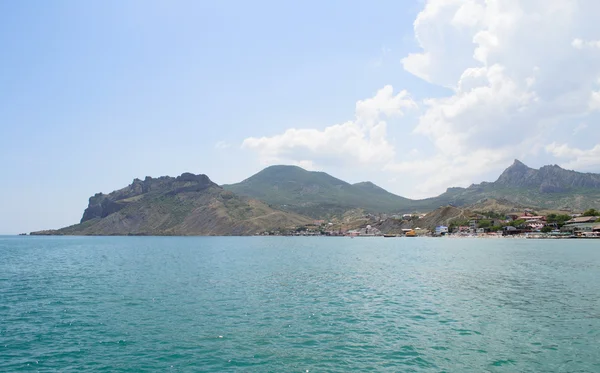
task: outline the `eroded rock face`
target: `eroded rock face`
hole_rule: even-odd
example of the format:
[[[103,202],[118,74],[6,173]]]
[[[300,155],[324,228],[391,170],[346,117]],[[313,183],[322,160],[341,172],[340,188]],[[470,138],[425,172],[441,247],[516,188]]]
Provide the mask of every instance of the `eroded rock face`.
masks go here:
[[[88,207],[84,212],[81,222],[96,218],[103,218],[109,215],[122,209],[125,205],[112,200],[108,196],[101,193],[98,193],[92,197],[90,197]]]
[[[542,193],[564,193],[577,188],[583,188],[587,189],[600,188],[600,175],[587,173],[582,173],[564,169],[556,165],[546,166],[539,169],[533,169],[528,167],[516,159],[513,164],[503,172],[494,184],[497,185],[515,188],[537,188]]]
[[[297,214],[274,209],[259,201],[237,196],[232,192],[225,190],[211,181],[207,176],[185,173],[177,177],[167,177],[136,179],[129,185],[109,194],[98,193],[91,197],[80,223],[55,230],[32,232],[41,235],[250,235],[267,231],[284,229],[309,224],[313,220]]]
[[[178,176],[175,180],[179,182],[193,182],[207,186],[210,185],[217,185],[213,183],[212,182],[207,175],[201,174],[197,175],[190,173],[183,173],[182,175]]]
[[[82,222],[96,218],[100,218],[102,215],[102,202],[107,198],[103,193],[98,193],[93,196],[89,198],[88,206],[84,212],[81,222]]]
[[[539,186],[540,182],[538,175],[538,170],[532,169],[516,159],[513,164],[500,175],[495,184],[504,186],[515,187],[524,187]]]
[[[108,194],[98,193],[90,197],[88,205],[84,213],[80,223],[96,218],[104,218],[126,207],[130,199],[148,193],[162,193],[171,195],[186,192],[198,192],[211,187],[221,188],[211,181],[207,175],[201,174],[197,175],[190,173],[185,173],[175,178],[166,176],[157,178],[147,177],[143,180],[135,178],[132,183],[126,187]]]
[[[540,185],[539,190],[542,193],[560,193],[567,192],[568,188],[561,186],[549,181],[545,181]]]

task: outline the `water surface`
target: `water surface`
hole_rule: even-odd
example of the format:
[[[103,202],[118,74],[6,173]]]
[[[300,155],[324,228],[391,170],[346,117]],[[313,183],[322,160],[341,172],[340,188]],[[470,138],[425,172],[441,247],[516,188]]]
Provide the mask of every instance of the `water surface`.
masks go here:
[[[600,241],[588,240],[449,239],[244,237],[240,238],[168,237],[0,237],[0,371],[213,372],[468,372],[600,372]]]

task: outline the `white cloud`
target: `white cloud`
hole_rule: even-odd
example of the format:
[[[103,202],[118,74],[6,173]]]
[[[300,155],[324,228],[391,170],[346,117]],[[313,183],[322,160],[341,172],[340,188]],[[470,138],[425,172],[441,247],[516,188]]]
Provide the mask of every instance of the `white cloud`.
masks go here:
[[[600,91],[592,91],[590,96],[589,103],[590,110],[599,111],[600,109]]]
[[[219,149],[220,150],[226,149],[231,147],[231,144],[225,141],[218,141],[215,145],[215,149]]]
[[[591,40],[585,41],[581,39],[577,38],[575,38],[572,42],[572,46],[577,49],[581,49],[588,48],[592,49],[595,48],[600,49],[600,40]]]
[[[600,144],[599,144],[588,150],[584,150],[564,144],[559,144],[554,142],[546,146],[546,150],[560,160],[560,165],[568,169],[585,170],[597,167],[600,162]]]
[[[499,170],[509,164],[511,159],[543,154],[543,144],[550,140],[581,131],[580,123],[592,110],[600,109],[600,90],[594,90],[596,81],[600,75],[600,65],[596,51],[574,52],[573,47],[580,49],[595,48],[597,42],[578,39],[573,36],[600,20],[600,13],[591,14],[592,8],[598,9],[598,5],[588,1],[560,0],[529,0],[517,1],[495,0],[429,0],[415,22],[415,36],[424,51],[411,54],[402,61],[405,70],[434,84],[453,87],[454,93],[447,97],[425,99],[425,108],[413,132],[425,135],[435,144],[436,152],[416,163],[401,161],[388,165],[386,169],[424,174],[419,190],[436,193],[451,185],[464,184],[491,169]]]
[[[387,123],[381,118],[388,117],[402,116],[405,110],[416,108],[416,104],[406,91],[402,91],[394,95],[392,86],[384,86],[374,97],[356,102],[355,119],[344,123],[327,127],[323,130],[313,129],[288,129],[282,134],[269,137],[251,137],[244,140],[241,147],[254,150],[259,154],[262,164],[305,162],[312,161],[311,166],[316,168],[319,160],[327,162],[368,164],[389,162],[395,155],[395,148],[387,141]]]
[[[293,164],[303,168],[310,171],[315,171],[319,170],[319,168],[315,166],[313,161],[309,160],[302,160],[300,161],[294,162]]]
[[[452,186],[468,186],[480,177],[485,169],[501,169],[507,166],[506,160],[514,154],[514,149],[507,148],[494,150],[478,149],[469,154],[450,157],[439,154],[428,158],[390,163],[383,170],[403,175],[413,175],[418,181],[415,189],[409,192],[411,198],[425,198],[443,192],[445,188]]]
[[[374,98],[357,103],[356,120],[323,129],[290,129],[278,136],[246,139],[243,146],[258,151],[262,159],[318,160],[322,157],[344,157],[372,165],[393,174],[399,174],[416,186],[419,194],[432,195],[441,192],[448,186],[468,185],[486,173],[499,172],[517,158],[525,160],[529,158],[548,163],[560,160],[566,165],[600,169],[599,145],[588,146],[591,138],[600,139],[600,127],[581,123],[595,123],[594,117],[600,109],[600,32],[596,25],[600,20],[600,1],[594,0],[427,0],[414,22],[415,37],[421,50],[409,54],[401,61],[404,70],[434,85],[451,88],[450,95],[423,98],[418,119],[412,129],[412,136],[420,137],[432,144],[432,150],[419,148],[419,158],[397,151],[387,132],[386,123],[373,118],[395,115],[416,106],[405,91],[394,97],[389,86],[380,91]],[[578,144],[565,145],[585,129],[587,145]]]

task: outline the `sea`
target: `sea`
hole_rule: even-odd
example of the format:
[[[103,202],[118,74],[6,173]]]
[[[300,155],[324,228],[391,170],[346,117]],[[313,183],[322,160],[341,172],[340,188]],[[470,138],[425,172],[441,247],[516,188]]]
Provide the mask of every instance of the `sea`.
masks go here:
[[[246,237],[4,237],[0,237],[0,372],[600,372],[600,240],[461,239],[441,238]]]

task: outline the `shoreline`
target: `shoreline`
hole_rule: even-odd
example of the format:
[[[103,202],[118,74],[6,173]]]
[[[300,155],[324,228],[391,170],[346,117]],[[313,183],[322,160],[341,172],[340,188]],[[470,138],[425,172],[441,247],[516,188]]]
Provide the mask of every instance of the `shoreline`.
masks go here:
[[[353,238],[408,238],[412,239],[417,238],[450,239],[540,239],[544,240],[553,239],[600,239],[600,236],[562,236],[538,234],[500,235],[479,234],[469,235],[456,235],[452,234],[439,236],[431,235],[421,235],[412,237],[401,235],[394,236],[376,235],[265,235],[261,234],[247,235],[181,235],[159,234],[117,234],[95,235],[59,234],[10,234],[3,237],[97,237],[302,237]]]

